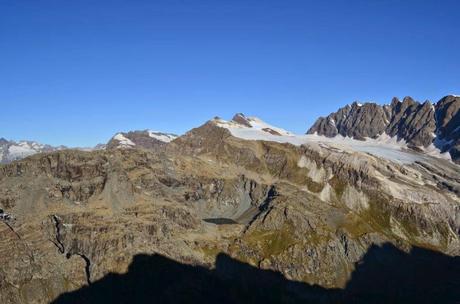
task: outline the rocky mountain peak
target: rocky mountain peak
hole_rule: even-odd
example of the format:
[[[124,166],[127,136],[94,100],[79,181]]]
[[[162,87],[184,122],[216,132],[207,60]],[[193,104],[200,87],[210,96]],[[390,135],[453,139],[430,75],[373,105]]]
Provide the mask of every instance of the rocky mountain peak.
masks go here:
[[[233,116],[232,121],[236,122],[244,126],[249,127],[251,128],[252,126],[251,124],[244,114],[240,113],[238,113]]]
[[[391,108],[395,107],[397,104],[401,103],[400,99],[397,97],[393,97],[391,102],[390,105]]]
[[[448,95],[434,105],[427,99],[423,104],[408,96],[404,97],[402,102],[395,96],[389,105],[381,106],[375,103],[367,103],[361,104],[354,102],[351,107],[344,107],[326,117],[320,117],[306,133],[315,134],[331,137],[339,135],[360,140],[367,138],[376,138],[384,134],[395,137],[397,141],[405,141],[409,147],[418,150],[423,150],[433,145],[442,152],[449,151],[453,160],[459,162],[457,154],[460,135],[460,97],[453,95]]]
[[[281,128],[276,127],[267,123],[261,119],[257,117],[248,117],[241,113],[238,113],[233,116],[232,120],[229,121],[219,118],[211,120],[213,124],[230,130],[235,133],[244,133],[251,134],[256,138],[263,136],[267,134],[278,136],[291,136],[294,134],[290,132]]]
[[[145,130],[125,132],[120,132],[114,135],[107,144],[107,149],[122,148],[131,148],[138,147],[136,148],[155,149],[165,145],[178,137],[177,135],[170,133],[148,130],[149,129]]]
[[[406,105],[407,106],[411,106],[419,103],[412,98],[413,97],[407,96],[405,98],[404,96],[402,103]]]

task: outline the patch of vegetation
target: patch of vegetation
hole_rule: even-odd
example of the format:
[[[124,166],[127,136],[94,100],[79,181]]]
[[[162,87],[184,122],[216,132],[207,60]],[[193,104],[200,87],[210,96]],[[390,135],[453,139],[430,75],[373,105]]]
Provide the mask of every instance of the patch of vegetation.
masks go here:
[[[320,183],[314,182],[311,178],[307,177],[305,180],[305,182],[309,191],[316,193],[317,193],[321,192],[324,187],[324,185]]]
[[[377,194],[369,195],[368,192],[369,200],[369,209],[359,212],[359,217],[372,228],[373,231],[379,232],[385,235],[390,238],[394,238],[394,234],[391,228],[391,214],[388,209],[389,202],[386,198],[381,196]]]
[[[315,246],[315,247],[328,242],[331,238],[331,236],[329,235],[321,235],[313,231],[312,232],[307,235],[306,234],[308,244]]]
[[[373,230],[392,238],[400,238],[392,230],[395,226],[403,232],[407,240],[413,245],[431,249],[436,249],[432,244],[426,243],[421,243],[419,239],[420,235],[420,229],[417,223],[417,219],[405,210],[391,209],[392,208],[388,199],[376,193],[368,194],[370,198],[369,203],[369,209],[360,213],[359,215],[362,220],[370,225]],[[432,230],[439,232],[443,238],[441,246],[447,246],[449,231],[445,224],[440,223]]]
[[[350,214],[348,215],[347,215],[344,221],[341,225],[341,227],[347,231],[351,236],[357,238],[362,236],[372,231],[373,230],[371,226],[361,218],[358,216],[354,214]]]
[[[245,240],[248,244],[254,248],[260,248],[262,256],[266,259],[272,255],[279,255],[296,242],[293,236],[293,229],[291,225],[285,223],[280,230],[265,230],[255,231],[245,236]]]
[[[334,190],[336,194],[339,199],[341,198],[345,190],[347,183],[344,182],[336,176],[333,176],[329,181],[329,183]]]
[[[222,250],[221,251],[218,247],[206,245],[200,248],[204,255],[208,257],[215,258]]]

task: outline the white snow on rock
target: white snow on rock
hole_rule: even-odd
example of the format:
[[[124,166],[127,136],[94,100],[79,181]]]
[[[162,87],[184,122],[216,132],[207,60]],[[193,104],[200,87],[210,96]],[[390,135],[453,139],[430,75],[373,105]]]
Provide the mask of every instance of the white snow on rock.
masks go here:
[[[119,142],[119,147],[130,147],[135,146],[135,143],[133,142],[122,134],[123,133],[118,133],[112,138]]]
[[[66,148],[62,146],[58,147],[54,147],[36,142],[32,141],[25,141],[25,140],[17,142],[13,141],[8,141],[4,140],[0,145],[0,163],[6,163],[24,158],[38,153],[45,152],[53,151],[58,150]]]
[[[427,147],[419,147],[425,154],[430,155],[434,157],[441,158],[449,160],[453,160],[452,159],[449,152],[440,153],[442,152],[432,143]]]
[[[245,117],[246,121],[250,124],[251,127],[249,127],[234,121],[228,121],[217,118],[213,120],[218,126],[229,129],[233,133],[238,134],[233,136],[251,139],[257,139],[258,136],[268,135],[277,137],[282,136],[294,136],[294,134],[288,131],[271,125],[263,121],[256,117]]]
[[[168,143],[177,138],[177,136],[172,134],[159,132],[157,131],[148,130],[148,132],[149,136],[158,140],[164,142]]]
[[[23,158],[34,154],[38,152],[38,149],[31,146],[32,145],[27,145],[27,143],[22,142],[20,143],[15,145],[11,145],[8,149],[9,157],[10,159],[14,159]]]
[[[349,137],[338,136],[331,138],[314,134],[301,135],[297,135],[288,131],[270,125],[257,118],[251,117],[251,121],[257,122],[255,128],[251,122],[251,128],[233,121],[227,121],[220,119],[214,119],[213,121],[217,126],[228,129],[233,136],[247,140],[257,140],[270,141],[282,143],[287,143],[298,146],[314,143],[343,152],[362,152],[393,161],[404,164],[409,164],[419,160],[423,160],[426,156],[421,153],[417,153],[408,149],[405,141],[398,141],[395,137],[391,137],[384,133],[376,139],[366,138],[365,141],[356,140]],[[450,159],[449,153],[442,154],[433,146],[434,150],[429,147],[425,149],[428,155]],[[283,135],[275,135],[262,130],[265,126],[277,131]]]

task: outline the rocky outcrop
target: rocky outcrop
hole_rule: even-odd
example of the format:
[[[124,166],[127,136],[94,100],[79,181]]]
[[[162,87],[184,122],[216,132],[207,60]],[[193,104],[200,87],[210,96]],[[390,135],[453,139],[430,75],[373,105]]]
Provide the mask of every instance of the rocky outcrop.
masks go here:
[[[355,102],[350,107],[350,104],[325,118],[319,118],[308,132],[311,134],[315,133],[331,137],[338,135],[353,137],[357,139],[363,139],[366,137],[375,138],[384,132],[388,119],[388,114],[384,108],[374,103],[367,103],[362,105]]]
[[[385,133],[391,137],[407,142],[408,146],[415,149],[424,149],[433,144],[443,152],[449,151],[452,159],[456,162],[460,161],[458,153],[460,134],[460,97],[451,95],[445,97],[434,105],[427,101],[423,103],[416,102],[410,97],[405,97],[402,102],[395,97],[390,104],[382,106],[372,103],[359,104],[355,103],[342,108],[326,117],[319,118],[309,130],[308,134],[315,134],[331,137],[338,135],[346,136],[361,140],[368,138],[376,138]]]
[[[449,151],[453,159],[458,161],[460,158],[460,97],[456,96],[446,96],[437,103],[436,110],[437,132],[437,137],[435,144],[443,151]]]

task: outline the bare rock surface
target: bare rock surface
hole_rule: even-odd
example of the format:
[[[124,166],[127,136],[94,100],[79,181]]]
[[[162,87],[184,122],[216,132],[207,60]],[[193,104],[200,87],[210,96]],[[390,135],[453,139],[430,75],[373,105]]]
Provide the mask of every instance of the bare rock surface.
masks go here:
[[[326,117],[320,117],[308,131],[307,134],[316,134],[331,137],[339,135],[351,137],[361,140],[368,138],[377,138],[383,134],[407,142],[408,146],[415,149],[423,149],[432,145],[442,152],[448,151],[454,161],[459,162],[460,118],[460,97],[451,95],[443,98],[435,104],[428,102],[420,103],[409,97],[405,97],[402,102],[395,97],[390,104],[382,106],[374,103],[359,104],[355,102],[342,108]]]

